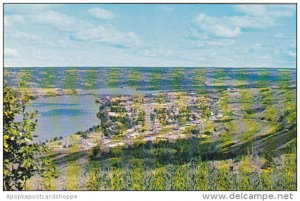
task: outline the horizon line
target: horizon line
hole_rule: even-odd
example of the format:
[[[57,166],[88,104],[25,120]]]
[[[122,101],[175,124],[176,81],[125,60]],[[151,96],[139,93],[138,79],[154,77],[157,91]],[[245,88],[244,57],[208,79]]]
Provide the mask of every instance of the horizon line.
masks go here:
[[[149,68],[263,68],[261,69],[268,68],[272,68],[297,69],[297,67],[277,67],[273,66],[269,67],[260,66],[262,67],[244,66],[245,67],[238,66],[240,67],[232,66],[191,66],[3,66],[3,70],[5,68],[146,68],[144,67]]]

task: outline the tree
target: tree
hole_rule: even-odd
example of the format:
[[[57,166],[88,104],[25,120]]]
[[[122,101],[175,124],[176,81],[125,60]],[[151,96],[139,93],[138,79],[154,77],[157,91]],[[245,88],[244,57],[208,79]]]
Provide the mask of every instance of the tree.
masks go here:
[[[102,151],[100,150],[102,149],[100,144],[97,145],[97,146],[92,149],[92,156],[90,156],[94,159],[99,159],[101,156]]]
[[[36,112],[29,112],[25,110],[30,100],[26,91],[20,89],[24,84],[20,84],[18,89],[21,90],[18,91],[6,85],[4,86],[3,97],[3,149],[3,157],[4,165],[3,163],[4,172],[3,170],[4,190],[8,191],[15,190],[26,190],[26,181],[36,173],[45,178],[57,177],[58,173],[56,168],[47,157],[42,157],[42,154],[48,150],[46,146],[34,142],[32,132],[35,130],[37,122],[36,116]]]

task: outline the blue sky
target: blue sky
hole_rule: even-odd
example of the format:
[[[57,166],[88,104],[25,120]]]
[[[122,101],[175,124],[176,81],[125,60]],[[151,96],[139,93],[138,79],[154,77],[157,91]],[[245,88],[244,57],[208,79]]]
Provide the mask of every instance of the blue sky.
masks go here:
[[[11,66],[193,66],[205,67],[209,66],[226,67],[296,67],[296,5],[290,5],[218,4],[84,4],[5,4],[4,9],[4,66]]]

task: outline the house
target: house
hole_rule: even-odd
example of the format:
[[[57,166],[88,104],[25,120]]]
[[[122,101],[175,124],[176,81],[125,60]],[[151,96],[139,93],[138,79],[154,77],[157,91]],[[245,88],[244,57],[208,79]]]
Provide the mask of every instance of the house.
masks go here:
[[[237,91],[237,89],[235,88],[227,88],[227,91],[230,93],[236,93]]]
[[[119,146],[123,146],[126,144],[123,142],[117,142],[119,143],[110,144],[107,146],[111,148]]]
[[[179,137],[180,139],[184,139],[187,138],[187,135],[183,134],[180,134]]]
[[[192,125],[191,122],[186,122],[185,126],[191,126]]]
[[[102,141],[103,144],[107,144],[111,142],[111,140],[109,139],[105,139],[105,137]]]
[[[171,140],[179,139],[180,137],[180,135],[168,135],[168,139]]]
[[[131,133],[125,136],[128,138],[137,138],[139,134],[138,132],[133,132],[135,133]]]
[[[216,116],[214,115],[213,115],[209,117],[209,120],[213,121],[217,120]]]
[[[113,117],[117,117],[118,115],[118,114],[114,112],[110,112],[109,111],[108,116]]]
[[[126,130],[126,133],[130,134],[131,133],[135,131],[135,129],[133,128]]]
[[[156,139],[156,137],[154,136],[148,136],[150,137],[146,137],[142,140],[145,141],[152,141]]]

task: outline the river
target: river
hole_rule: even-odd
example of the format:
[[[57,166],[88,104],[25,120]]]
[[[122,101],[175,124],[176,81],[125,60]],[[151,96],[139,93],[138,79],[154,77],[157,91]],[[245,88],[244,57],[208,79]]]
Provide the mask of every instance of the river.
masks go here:
[[[61,96],[42,98],[37,99],[32,102],[31,109],[38,110],[38,120],[37,127],[34,134],[38,135],[37,141],[43,141],[51,139],[57,136],[58,137],[62,136],[63,137],[74,133],[78,131],[84,131],[95,125],[100,124],[99,120],[96,116],[99,106],[95,102],[95,96],[89,95],[74,95],[72,96]]]

